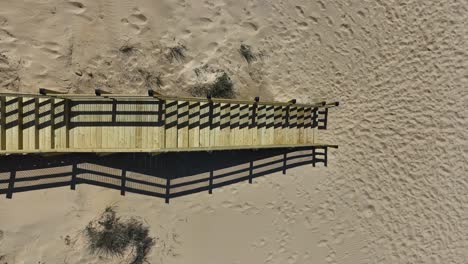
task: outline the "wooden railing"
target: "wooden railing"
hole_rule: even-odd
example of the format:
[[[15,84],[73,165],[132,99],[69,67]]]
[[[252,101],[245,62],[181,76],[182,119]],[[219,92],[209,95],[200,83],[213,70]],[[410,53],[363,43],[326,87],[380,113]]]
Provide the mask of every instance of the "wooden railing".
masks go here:
[[[309,104],[297,104],[295,100],[288,102],[264,102],[257,98],[251,101],[207,98],[163,96],[150,90],[148,96],[136,95],[114,95],[96,89],[96,95],[76,94],[61,94],[53,91],[42,89],[40,94],[0,94],[0,154],[33,153],[54,153],[83,152],[108,153],[125,152],[165,152],[240,149],[273,148],[315,146],[336,147],[336,145],[325,144],[317,141],[318,130],[327,128],[328,109],[339,104],[320,102]]]

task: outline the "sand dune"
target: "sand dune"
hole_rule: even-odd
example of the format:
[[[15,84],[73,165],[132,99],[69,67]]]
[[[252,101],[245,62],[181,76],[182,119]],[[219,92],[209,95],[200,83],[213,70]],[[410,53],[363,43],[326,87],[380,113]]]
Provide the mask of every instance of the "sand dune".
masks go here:
[[[208,82],[222,70],[230,75],[240,98],[260,97],[281,100],[297,98],[299,102],[310,102],[316,99],[338,100],[343,103],[331,114],[329,130],[322,139],[340,145],[340,149],[330,152],[329,168],[300,167],[290,170],[287,175],[277,173],[255,180],[253,185],[242,183],[215,190],[214,194],[200,193],[176,199],[167,206],[163,200],[129,194],[122,198],[118,191],[89,186],[72,191],[67,188],[44,190],[16,194],[12,200],[0,199],[0,263],[120,263],[120,259],[94,256],[88,252],[80,231],[109,204],[115,204],[122,216],[139,216],[147,222],[158,241],[149,258],[150,263],[461,263],[468,261],[468,140],[466,134],[468,127],[468,27],[467,23],[468,5],[467,1],[301,1],[141,0],[22,1],[2,0],[0,6],[0,92],[35,92],[40,87],[87,94],[97,87],[117,92],[144,93],[149,86],[168,94],[186,95],[194,85]],[[259,57],[249,65],[239,54],[240,44],[248,44]],[[184,59],[169,59],[170,48],[185,46]],[[67,234],[73,243],[64,243]]]

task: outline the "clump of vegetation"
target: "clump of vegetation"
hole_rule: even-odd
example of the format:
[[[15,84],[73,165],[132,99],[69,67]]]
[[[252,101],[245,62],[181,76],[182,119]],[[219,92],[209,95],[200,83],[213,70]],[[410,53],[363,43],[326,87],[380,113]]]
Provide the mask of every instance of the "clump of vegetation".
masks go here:
[[[182,62],[185,60],[185,53],[187,49],[184,45],[180,44],[177,45],[169,48],[168,49],[166,56],[167,58],[171,63],[175,61]]]
[[[225,71],[222,74],[218,76],[214,82],[210,84],[200,85],[194,87],[191,92],[193,96],[199,96],[204,97],[209,95],[215,98],[234,98],[235,95],[233,82]]]
[[[151,72],[147,70],[139,68],[137,70],[141,75],[144,81],[146,88],[151,89],[156,86],[158,87],[162,87],[164,85],[162,81],[161,74],[162,73],[156,72]]]
[[[239,51],[242,56],[249,64],[256,60],[257,60],[257,56],[255,54],[252,50],[251,46],[245,44],[241,44],[240,47]]]
[[[131,250],[133,257],[131,264],[141,264],[146,262],[146,257],[147,255],[155,244],[155,239],[149,236],[149,231],[148,227],[144,226],[142,222],[136,219],[132,218],[128,220],[123,220],[119,217],[117,217],[116,213],[112,207],[107,207],[98,220],[92,221],[88,224],[85,230],[91,252],[111,256],[118,256],[122,257],[127,250]]]
[[[119,49],[120,52],[126,55],[131,55],[135,53],[138,49],[134,46],[128,43],[126,43],[122,45]]]

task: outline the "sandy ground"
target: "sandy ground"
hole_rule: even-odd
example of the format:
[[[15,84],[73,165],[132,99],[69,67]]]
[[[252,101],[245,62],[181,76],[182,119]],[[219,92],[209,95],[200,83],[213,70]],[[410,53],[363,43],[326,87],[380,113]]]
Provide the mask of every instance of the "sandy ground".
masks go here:
[[[34,92],[41,87],[73,92],[92,92],[95,87],[128,93],[144,93],[148,86],[154,87],[158,76],[163,83],[159,90],[169,94],[186,94],[193,85],[209,81],[220,70],[227,72],[233,80],[239,97],[248,98],[257,95],[278,100],[297,98],[301,103],[323,98],[342,102],[341,107],[332,112],[328,131],[323,140],[339,144],[341,149],[331,152],[328,168],[301,167],[289,171],[287,175],[274,174],[255,180],[253,185],[242,183],[215,190],[212,196],[202,193],[176,199],[166,206],[163,200],[129,194],[122,198],[117,191],[82,185],[74,193],[66,188],[15,194],[12,200],[0,199],[0,263],[120,263],[119,259],[98,258],[89,254],[80,235],[81,230],[109,204],[117,204],[120,215],[141,217],[147,222],[158,241],[149,258],[152,263],[465,263],[468,259],[468,138],[468,1],[221,1],[87,0],[75,1],[43,0],[0,0],[0,90]],[[265,54],[249,65],[238,53],[241,42],[250,45],[257,54]],[[168,47],[186,46],[184,61],[167,59]],[[68,234],[74,242],[67,246],[64,240]]]

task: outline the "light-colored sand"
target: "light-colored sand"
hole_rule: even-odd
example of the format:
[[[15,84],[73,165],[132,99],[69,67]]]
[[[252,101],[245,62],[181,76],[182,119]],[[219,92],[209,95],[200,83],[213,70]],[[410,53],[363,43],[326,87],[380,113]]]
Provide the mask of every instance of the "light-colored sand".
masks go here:
[[[15,194],[13,200],[0,199],[0,263],[119,263],[118,259],[99,259],[88,254],[78,232],[108,204],[118,204],[118,212],[126,216],[140,216],[151,226],[152,234],[160,239],[150,256],[151,263],[463,263],[468,262],[468,24],[468,1],[223,1],[85,0],[73,2],[54,0],[0,0],[0,7],[0,87],[2,91],[35,91],[41,87],[77,92],[91,92],[96,86],[118,92],[141,93],[145,92],[145,73],[160,74],[164,85],[161,90],[170,94],[185,94],[191,85],[212,78],[212,71],[224,70],[230,74],[242,98],[258,95],[283,100],[297,97],[300,102],[311,102],[315,97],[343,101],[342,107],[331,114],[330,131],[324,138],[341,146],[330,154],[329,168],[301,167],[288,171],[288,175],[274,174],[255,180],[253,185],[242,183],[215,190],[214,195],[202,193],[176,199],[166,206],[163,200],[131,194],[121,198],[117,191],[82,185],[74,193],[66,188]],[[238,50],[242,42],[265,54],[264,58],[249,65],[240,57]],[[187,46],[186,61],[169,63],[165,55],[167,48],[178,43]],[[69,247],[63,242],[66,235],[78,240]],[[118,50],[127,45],[135,46],[135,50],[127,53]],[[198,78],[193,70],[208,65]]]

